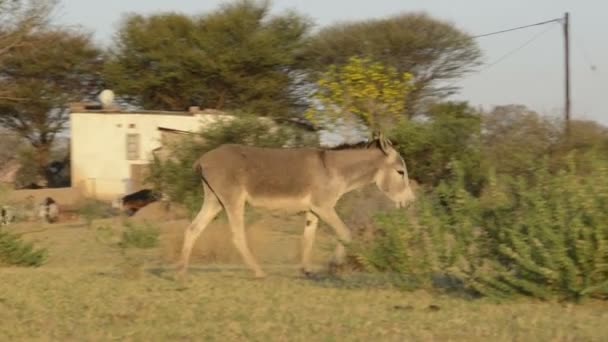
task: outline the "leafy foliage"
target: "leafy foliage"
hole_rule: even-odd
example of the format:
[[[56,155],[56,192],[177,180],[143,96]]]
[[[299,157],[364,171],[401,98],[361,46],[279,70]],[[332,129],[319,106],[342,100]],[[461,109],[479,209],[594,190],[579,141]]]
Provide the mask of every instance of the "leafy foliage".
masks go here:
[[[516,176],[530,175],[538,164],[538,160],[552,151],[553,147],[559,140],[561,133],[561,127],[555,122],[536,113],[521,105],[496,106],[492,111],[482,116],[484,132],[482,136],[484,160],[487,166],[491,166],[499,174],[506,174]]]
[[[452,182],[444,182],[434,191],[418,200],[415,216],[407,216],[401,211],[378,217],[378,226],[382,237],[373,241],[367,249],[355,251],[361,264],[370,270],[399,272],[417,277],[420,284],[430,284],[433,278],[454,279],[475,292],[488,296],[503,297],[526,295],[544,299],[560,298],[577,300],[588,297],[608,297],[608,188],[608,159],[596,154],[589,154],[582,157],[589,160],[591,167],[582,175],[571,158],[567,168],[551,173],[547,163],[537,168],[532,182],[520,177],[489,177],[490,181],[482,196],[475,197],[465,190],[462,171],[457,172]]]
[[[26,41],[26,37],[36,30],[44,29],[47,27],[48,21],[57,3],[57,0],[0,0],[0,33],[0,64],[0,68],[3,64],[3,58],[9,55],[12,49],[22,44]],[[7,100],[18,100],[2,89],[0,96]]]
[[[535,172],[534,183],[518,178],[506,180],[507,192],[502,201],[492,200],[500,190],[496,182],[487,190],[491,208],[485,213],[487,230],[496,240],[496,251],[500,262],[494,264],[498,279],[509,287],[509,291],[520,292],[542,298],[563,297],[578,299],[593,295],[608,296],[608,209],[608,160],[592,154],[585,157],[590,159],[591,169],[588,175],[580,175],[571,157],[568,167],[554,174],[549,173],[546,166]]]
[[[422,121],[416,120],[402,121],[390,131],[391,140],[395,143],[397,149],[406,160],[410,177],[422,184],[437,186],[441,180],[447,179],[452,172],[453,161],[458,161],[463,169],[467,189],[475,193],[479,192],[483,183],[483,176],[481,168],[481,148],[480,144],[481,124],[481,115],[464,102],[445,102],[436,104],[430,107],[427,120]]]
[[[158,246],[159,240],[160,230],[156,227],[149,224],[145,224],[137,225],[130,222],[125,222],[125,229],[122,235],[121,240],[118,245],[122,248],[130,248],[149,249]]]
[[[22,38],[23,43],[11,47],[2,58],[2,68],[0,68],[0,89],[10,95],[0,98],[0,126],[14,132],[29,142],[35,150],[37,170],[41,177],[46,177],[46,168],[49,162],[51,148],[57,134],[65,129],[69,118],[67,107],[69,101],[78,101],[90,91],[88,85],[95,80],[100,52],[93,44],[89,36],[75,31],[64,29],[49,29],[33,32]]]
[[[94,220],[101,218],[108,217],[113,208],[109,208],[108,204],[97,200],[91,199],[86,199],[78,209],[78,212],[81,217],[83,217],[88,228],[91,228]]]
[[[36,249],[33,243],[24,242],[19,236],[2,229],[0,229],[0,266],[13,266],[36,267],[41,266],[45,261],[47,257],[47,251],[44,249]]]
[[[194,105],[206,108],[229,110],[239,109],[260,115],[280,116],[286,114],[294,99],[291,94],[289,73],[296,63],[294,51],[300,47],[310,25],[305,18],[292,12],[270,17],[268,3],[243,0],[228,3],[211,13],[199,16],[188,16],[177,14],[161,14],[148,16],[132,15],[127,18],[119,30],[117,44],[112,50],[104,73],[106,81],[116,91],[134,98],[145,108],[157,109],[182,110]]]
[[[324,28],[314,35],[301,54],[309,70],[324,71],[328,65],[346,65],[351,57],[369,58],[391,68],[395,68],[398,73],[410,72],[415,76],[414,83],[415,89],[410,95],[409,105],[415,105],[425,98],[441,97],[454,91],[454,87],[439,87],[439,81],[459,78],[471,71],[480,63],[481,51],[473,39],[454,25],[434,18],[426,14],[412,13],[410,14],[400,14],[386,18],[334,24]],[[409,111],[409,115],[415,115],[416,111]]]
[[[375,130],[387,127],[405,116],[405,104],[406,96],[413,88],[410,82],[413,76],[408,73],[398,73],[394,67],[386,67],[379,63],[366,58],[351,57],[346,65],[338,67],[332,65],[317,83],[319,89],[314,97],[316,104],[307,113],[307,118],[314,122],[318,122],[322,119],[330,119],[331,123],[335,123],[336,119],[348,120],[353,117],[359,120],[368,128]]]

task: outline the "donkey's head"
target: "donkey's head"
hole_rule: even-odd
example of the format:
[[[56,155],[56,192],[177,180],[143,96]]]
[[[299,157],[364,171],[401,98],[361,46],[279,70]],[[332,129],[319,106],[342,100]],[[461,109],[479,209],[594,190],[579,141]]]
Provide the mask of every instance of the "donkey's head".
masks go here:
[[[393,146],[390,141],[380,134],[372,143],[383,152],[384,156],[380,164],[374,180],[380,190],[395,203],[398,208],[405,207],[415,199],[415,195],[411,188],[406,164],[404,160]]]

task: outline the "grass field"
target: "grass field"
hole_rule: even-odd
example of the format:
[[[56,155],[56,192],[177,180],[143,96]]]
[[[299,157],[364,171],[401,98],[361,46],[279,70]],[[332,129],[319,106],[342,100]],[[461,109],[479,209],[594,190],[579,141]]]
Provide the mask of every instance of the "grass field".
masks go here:
[[[499,304],[488,300],[468,300],[452,296],[423,292],[402,292],[367,276],[353,275],[342,279],[328,278],[314,281],[302,278],[297,269],[300,218],[263,217],[251,226],[250,237],[255,252],[263,262],[269,278],[256,281],[240,263],[230,244],[221,219],[206,232],[197,248],[189,280],[185,283],[175,282],[170,265],[178,250],[186,220],[157,223],[162,230],[160,246],[152,250],[124,255],[113,244],[119,233],[120,222],[113,219],[95,222],[92,229],[78,223],[46,226],[18,225],[11,228],[50,250],[48,262],[40,268],[0,268],[0,341],[170,341],[531,341],[603,341],[608,334],[608,303],[592,301],[580,305],[541,302],[526,300]],[[324,260],[331,246],[330,234],[322,232],[315,253],[317,262]],[[101,226],[114,233],[100,239]]]

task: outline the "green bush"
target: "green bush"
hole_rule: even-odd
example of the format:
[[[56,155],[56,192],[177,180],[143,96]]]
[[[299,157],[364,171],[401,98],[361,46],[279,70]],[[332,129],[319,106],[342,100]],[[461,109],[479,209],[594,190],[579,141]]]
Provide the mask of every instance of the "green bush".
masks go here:
[[[78,209],[78,214],[83,217],[86,223],[87,227],[91,228],[93,220],[106,217],[110,217],[112,209],[109,205],[103,202],[92,199],[87,199]]]
[[[119,247],[126,249],[127,248],[149,249],[158,246],[159,240],[160,230],[156,227],[146,223],[145,224],[137,225],[129,222],[125,222],[125,229],[122,235],[120,242],[118,243]]]
[[[42,265],[46,261],[47,253],[46,249],[39,249],[35,248],[33,243],[24,242],[20,237],[21,236],[0,229],[0,266],[14,266],[37,267]]]
[[[397,148],[406,161],[410,177],[421,184],[436,186],[443,180],[451,174],[453,161],[458,161],[463,170],[467,188],[474,193],[479,192],[483,182],[482,173],[480,167],[480,150],[481,116],[478,112],[462,102],[446,102],[433,105],[427,114],[427,120],[421,121],[403,121],[390,132],[391,140],[395,142]]]
[[[501,189],[495,180],[488,189],[488,207],[484,214],[485,227],[494,240],[496,256],[493,266],[494,278],[507,286],[500,291],[522,293],[545,299],[560,297],[579,299],[589,296],[608,296],[608,161],[590,153],[586,158],[591,165],[590,174],[581,175],[577,170],[573,158],[569,158],[569,167],[551,175],[546,166],[535,173],[534,184],[519,178],[502,181],[506,189]]]
[[[395,210],[375,216],[376,231],[374,238],[362,243],[357,242],[350,246],[354,259],[368,271],[401,274],[401,277],[391,277],[391,279],[399,281],[398,286],[415,284],[419,287],[431,288],[436,279],[459,274],[457,265],[461,265],[470,260],[481,260],[483,251],[477,248],[479,230],[475,223],[480,220],[479,200],[466,191],[463,173],[460,168],[456,167],[457,174],[452,182],[442,182],[433,190],[419,195],[411,211]]]
[[[579,157],[585,160],[588,167],[584,172],[577,170],[573,155],[567,167],[552,173],[548,163],[541,163],[534,173],[533,179],[489,176],[489,182],[481,197],[475,197],[466,191],[462,172],[456,172],[452,180],[443,183],[433,191],[420,197],[416,204],[413,216],[402,211],[385,214],[377,218],[379,236],[363,247],[357,245],[352,251],[363,266],[370,271],[395,272],[414,277],[419,286],[431,284],[436,279],[451,279],[480,294],[495,297],[508,297],[516,295],[525,295],[543,299],[580,299],[588,297],[608,297],[608,159],[596,154],[590,153]]]
[[[423,234],[418,230],[419,226],[412,224],[405,214],[394,211],[373,216],[377,226],[372,239],[353,242],[349,247],[351,266],[373,272],[389,275],[389,279],[393,284],[403,288],[411,289],[419,287],[428,287],[428,282],[432,278],[430,274],[432,268],[426,259],[428,255],[420,245]]]

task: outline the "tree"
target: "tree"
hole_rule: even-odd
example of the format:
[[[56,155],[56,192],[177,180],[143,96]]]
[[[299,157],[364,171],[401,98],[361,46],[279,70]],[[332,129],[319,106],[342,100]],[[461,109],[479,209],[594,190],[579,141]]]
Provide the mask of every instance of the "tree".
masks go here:
[[[87,86],[90,81],[95,79],[100,52],[92,43],[88,35],[60,28],[49,28],[35,31],[23,37],[24,43],[11,47],[3,58],[3,66],[0,70],[0,88],[9,93],[14,98],[23,99],[18,101],[0,99],[0,125],[26,139],[34,148],[37,161],[38,172],[45,179],[51,148],[57,134],[64,130],[69,119],[67,107],[69,101],[81,100],[89,90]]]
[[[338,120],[347,121],[352,118],[357,119],[370,130],[384,130],[404,116],[405,110],[405,97],[413,88],[411,84],[412,75],[408,73],[399,74],[393,67],[386,67],[379,63],[366,58],[351,57],[346,65],[337,67],[332,66],[325,72],[317,83],[319,89],[314,96],[316,103],[307,113],[307,119],[316,122],[329,119],[329,125],[333,124]]]
[[[431,106],[424,121],[418,120],[404,121],[394,127],[390,132],[392,140],[396,143],[396,147],[407,162],[410,177],[422,184],[435,186],[447,179],[454,173],[455,161],[462,172],[464,184],[468,190],[475,194],[479,192],[483,184],[483,172],[480,168],[480,147],[481,117],[480,113],[472,108],[465,102],[443,102]]]
[[[118,32],[116,44],[110,52],[110,58],[104,73],[107,84],[120,94],[130,96],[144,108],[182,110],[194,105],[206,108],[229,110],[236,109],[260,115],[284,115],[295,100],[290,87],[291,80],[290,73],[296,63],[294,51],[302,46],[303,38],[310,26],[308,20],[292,12],[270,17],[268,4],[242,0],[223,5],[220,9],[202,16],[188,16],[176,14],[162,14],[145,17],[138,15],[128,17]]]
[[[515,176],[523,176],[530,175],[533,170],[539,166],[539,161],[545,156],[550,154],[554,145],[558,142],[562,130],[556,121],[542,116],[522,105],[495,106],[490,112],[483,115],[483,136],[482,134],[484,162],[487,166],[494,168],[497,173]]]
[[[327,65],[346,65],[350,57],[354,56],[370,58],[387,66],[393,67],[400,73],[408,72],[414,75],[415,90],[409,94],[411,107],[423,99],[431,97],[442,97],[452,93],[457,89],[452,86],[441,86],[447,81],[454,80],[472,71],[480,62],[481,52],[477,44],[471,37],[451,23],[441,21],[424,14],[403,14],[387,18],[336,24],[323,29],[313,36],[300,56],[311,71],[324,71]],[[416,112],[410,111],[411,116]]]
[[[0,0],[0,70],[3,66],[4,60],[12,49],[24,46],[28,44],[26,37],[33,32],[47,25],[48,19],[56,4],[55,0]],[[18,101],[22,99],[16,97],[6,89],[0,89],[0,99],[5,100]]]

